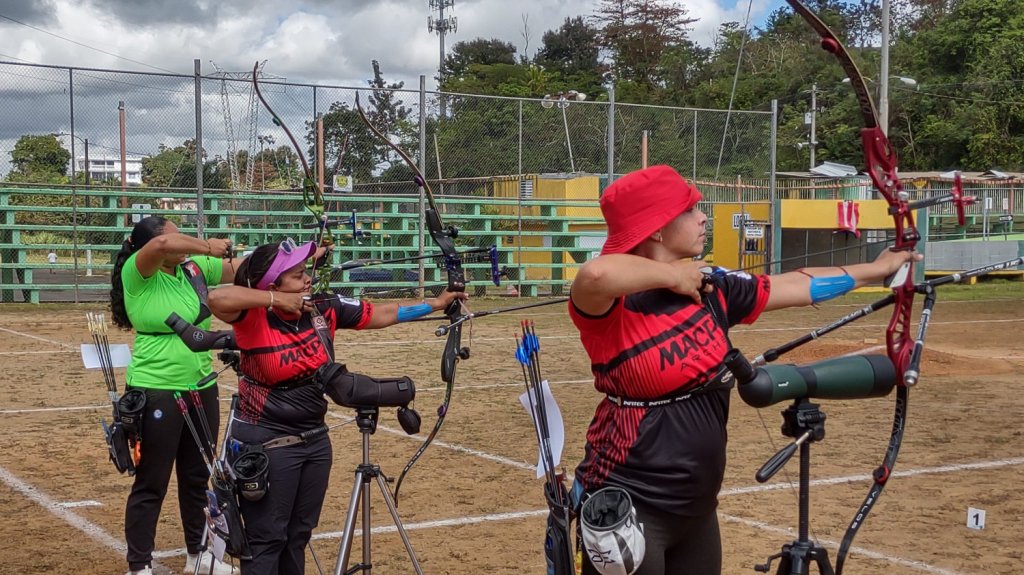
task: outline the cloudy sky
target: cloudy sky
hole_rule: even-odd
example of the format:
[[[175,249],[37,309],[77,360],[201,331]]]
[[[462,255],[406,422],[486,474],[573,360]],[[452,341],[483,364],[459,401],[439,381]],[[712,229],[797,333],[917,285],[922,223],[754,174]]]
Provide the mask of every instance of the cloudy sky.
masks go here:
[[[406,81],[407,86],[415,86],[418,75],[425,74],[431,89],[438,62],[438,37],[427,30],[428,0],[20,0],[0,0],[0,60],[130,70],[193,73],[193,59],[200,58],[205,72],[213,72],[211,61],[225,71],[250,70],[255,60],[269,60],[264,71],[295,81],[360,85],[371,76],[370,60],[379,59],[386,78]],[[458,20],[458,30],[445,44],[481,37],[495,38],[514,43],[522,53],[534,54],[545,31],[557,28],[567,16],[592,15],[598,0],[456,0],[452,13]],[[701,44],[710,45],[718,25],[727,21],[743,21],[750,0],[684,0],[680,3],[698,20],[693,26],[693,38]],[[756,26],[784,0],[752,0],[751,21]],[[523,38],[524,18],[531,37],[528,48]]]
[[[291,82],[364,88],[372,73],[371,60],[379,60],[386,81],[404,81],[407,89],[416,90],[420,74],[427,77],[427,90],[433,90],[439,55],[439,38],[426,27],[432,13],[426,0],[0,0],[0,61],[51,66],[47,68],[0,65],[0,179],[8,173],[13,146],[23,135],[75,132],[79,139],[89,138],[93,159],[119,154],[117,101],[126,101],[128,155],[154,155],[159,145],[176,146],[195,135],[194,90],[191,78],[76,72],[70,88],[67,67],[192,75],[195,59],[200,59],[203,73],[251,71],[254,61],[266,61],[264,74]],[[457,17],[457,31],[447,37],[446,46],[480,37],[495,38],[515,44],[521,54],[532,56],[540,46],[543,33],[558,28],[566,17],[594,14],[599,0],[457,0],[447,15]],[[208,153],[225,157],[230,148],[257,150],[255,136],[247,132],[246,119],[257,113],[248,108],[248,90],[243,83],[234,83],[231,99],[233,139],[229,135],[218,86],[206,81],[203,92],[203,144]],[[743,22],[749,5],[751,26],[758,26],[785,0],[681,0],[691,17],[699,19],[692,26],[692,39],[709,46],[722,22]],[[270,99],[286,124],[295,128],[345,93],[322,91],[318,110],[312,110],[308,88],[270,88]],[[259,130],[284,142],[284,137],[261,115]],[[71,150],[73,138],[61,135],[63,145]],[[529,45],[524,38],[524,27],[529,33]],[[81,158],[81,145],[73,153]]]

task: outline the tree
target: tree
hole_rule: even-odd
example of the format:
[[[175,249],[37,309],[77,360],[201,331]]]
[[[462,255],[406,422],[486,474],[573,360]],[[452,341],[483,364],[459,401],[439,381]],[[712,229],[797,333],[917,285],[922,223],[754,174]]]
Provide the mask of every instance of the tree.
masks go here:
[[[11,154],[12,169],[6,179],[11,182],[52,183],[58,184],[67,182],[67,168],[71,155],[61,144],[55,135],[24,135],[17,141]]]
[[[337,166],[338,173],[353,176],[357,181],[368,181],[381,172],[388,173],[395,164],[397,158],[389,147],[373,135],[363,122],[354,108],[347,102],[333,102],[324,116],[325,180],[331,179]],[[397,137],[398,143],[406,149],[415,148],[417,128],[408,120],[412,110],[402,104],[395,93],[404,86],[404,82],[388,83],[384,78],[378,63],[375,59],[372,63],[375,78],[367,82],[372,89],[363,105],[370,122],[379,130],[390,137]],[[312,146],[315,142],[315,122],[308,122],[306,140]],[[408,173],[404,172],[384,179],[410,179]],[[344,156],[340,165],[338,159],[344,147]]]
[[[597,29],[585,21],[582,16],[571,18],[567,17],[561,27],[556,30],[545,32],[542,38],[542,46],[534,58],[535,63],[551,70],[556,70],[565,75],[584,73],[594,73],[598,68],[598,60],[599,46],[597,40]]]
[[[600,28],[599,39],[601,46],[611,52],[619,79],[635,83],[646,88],[661,88],[664,77],[663,56],[671,47],[684,43],[687,39],[687,26],[697,20],[686,17],[687,12],[685,8],[673,2],[666,3],[655,0],[602,0],[594,17]]]
[[[516,65],[516,49],[513,44],[496,39],[477,38],[470,41],[458,42],[452,47],[451,52],[445,59],[445,84],[453,77],[457,78],[468,73],[473,64],[484,66],[499,64]]]
[[[142,159],[142,175],[144,184],[155,187],[196,188],[197,184],[195,164],[196,158],[196,144],[194,139],[188,139],[182,145],[171,149],[161,144],[158,154]],[[230,189],[231,182],[229,170],[225,161],[216,158],[203,162],[203,187],[211,189]],[[201,156],[206,159],[206,153],[204,149]]]

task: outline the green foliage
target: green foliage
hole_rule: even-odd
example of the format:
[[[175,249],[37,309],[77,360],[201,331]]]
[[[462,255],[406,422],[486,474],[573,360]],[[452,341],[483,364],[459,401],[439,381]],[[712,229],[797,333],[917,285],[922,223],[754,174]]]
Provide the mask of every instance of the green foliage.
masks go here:
[[[335,173],[353,176],[357,182],[371,181],[384,163],[384,174],[392,174],[388,179],[395,177],[392,169],[404,164],[400,158],[383,142],[376,137],[360,118],[356,109],[345,102],[333,102],[323,117],[326,177],[324,181],[330,181]],[[413,149],[418,145],[417,136],[418,127],[410,119],[411,109],[403,105],[396,95],[396,90],[402,89],[404,82],[388,83],[384,78],[377,61],[373,61],[374,79],[367,83],[374,89],[365,100],[366,93],[361,93],[361,104],[369,120],[379,131],[392,137],[404,149]],[[315,141],[315,122],[307,122],[306,140],[311,145],[307,156],[313,161],[312,145]],[[409,180],[406,170],[401,179]]]
[[[72,155],[62,145],[55,135],[23,135],[16,143],[13,150],[10,154],[13,167],[6,179],[11,182],[60,184],[67,183],[67,167]]]

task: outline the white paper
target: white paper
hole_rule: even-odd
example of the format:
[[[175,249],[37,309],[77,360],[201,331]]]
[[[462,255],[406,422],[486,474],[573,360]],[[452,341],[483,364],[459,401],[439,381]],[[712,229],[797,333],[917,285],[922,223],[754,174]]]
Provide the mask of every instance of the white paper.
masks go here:
[[[554,468],[557,469],[561,463],[561,457],[564,444],[564,424],[560,410],[550,390],[548,381],[544,380],[541,384],[544,400],[544,407],[550,439],[550,447]],[[520,402],[530,415],[536,428],[538,418],[531,408],[531,399],[533,395],[530,390],[520,395]],[[538,447],[537,479],[545,476],[545,470],[543,450]],[[538,438],[540,436],[538,428]]]
[[[986,514],[985,510],[971,507],[968,507],[967,520],[967,528],[980,530],[985,528],[985,520]]]
[[[113,367],[127,367],[131,360],[131,352],[128,344],[113,344],[108,346],[110,356]],[[97,352],[97,347],[93,344],[81,344],[81,354],[85,369],[91,369],[100,368],[101,366]]]

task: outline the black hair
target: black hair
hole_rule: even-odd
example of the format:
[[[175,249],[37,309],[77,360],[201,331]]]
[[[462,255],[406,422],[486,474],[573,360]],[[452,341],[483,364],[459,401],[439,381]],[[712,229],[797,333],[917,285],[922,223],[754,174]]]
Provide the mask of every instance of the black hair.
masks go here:
[[[239,286],[253,288],[255,289],[258,283],[269,270],[278,252],[279,243],[263,244],[256,248],[251,255],[244,259],[237,269],[234,279],[234,284]]]
[[[168,220],[160,216],[149,216],[144,218],[134,226],[130,235],[122,244],[121,248],[115,256],[114,266],[111,275],[110,307],[114,324],[123,329],[132,329],[133,327],[125,308],[123,285],[121,277],[122,268],[129,257],[151,240],[163,233]]]

